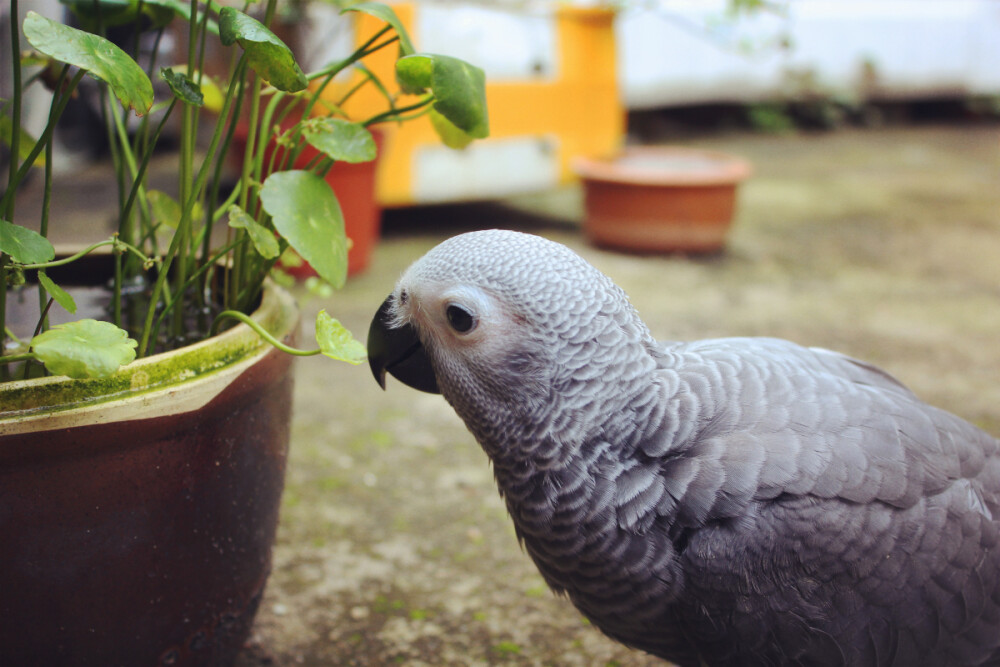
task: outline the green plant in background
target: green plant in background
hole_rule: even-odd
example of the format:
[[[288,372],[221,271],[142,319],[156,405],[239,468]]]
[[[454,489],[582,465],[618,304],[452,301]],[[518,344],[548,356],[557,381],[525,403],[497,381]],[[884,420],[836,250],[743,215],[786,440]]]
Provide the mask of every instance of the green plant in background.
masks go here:
[[[337,197],[323,178],[335,161],[358,162],[375,159],[375,144],[367,128],[376,123],[401,122],[427,113],[446,144],[457,148],[488,134],[483,71],[461,60],[417,51],[391,7],[373,2],[348,7],[343,12],[363,12],[381,19],[386,26],[346,58],[308,74],[302,71],[290,50],[266,27],[275,13],[276,0],[266,1],[261,21],[233,7],[176,0],[68,0],[83,29],[72,28],[29,11],[22,28],[31,50],[23,54],[15,20],[12,31],[14,99],[2,101],[0,137],[10,148],[11,160],[6,190],[0,202],[0,325],[5,333],[0,359],[0,379],[11,379],[11,362],[25,361],[25,378],[38,361],[50,372],[75,377],[104,377],[132,359],[206,338],[228,319],[244,320],[271,338],[247,317],[280,256],[290,248],[308,261],[324,281],[340,288],[346,279],[348,242]],[[53,131],[77,86],[86,74],[100,81],[110,150],[118,184],[118,230],[110,238],[101,239],[71,258],[57,259],[48,237],[48,206],[54,195],[51,167]],[[114,279],[109,322],[82,320],[48,329],[45,316],[54,303],[75,313],[75,302],[46,272],[105,246],[109,247],[114,257]],[[100,34],[110,26],[143,23],[159,37],[174,20],[186,23],[189,49],[186,67],[158,68],[155,47],[145,66]],[[340,104],[362,86],[373,86],[385,96],[386,110],[367,119],[346,119],[334,108],[329,116],[311,117],[321,95],[335,76],[351,67],[363,73],[359,84],[346,93]],[[178,198],[149,188],[146,177],[151,158],[168,120],[179,114]],[[27,278],[37,278],[42,316],[33,338],[19,341],[6,325],[6,300]],[[317,321],[319,353],[357,363],[363,359],[363,347],[323,311]],[[47,124],[37,141],[20,129],[22,96],[26,87],[45,83],[54,91]],[[17,218],[17,189],[35,168],[45,170],[42,219],[26,224]],[[366,57],[387,47],[397,50],[395,73],[403,93],[397,98],[363,65]],[[231,193],[221,189],[224,163],[239,122],[247,124],[248,136],[241,173]],[[211,39],[231,48],[227,77],[217,83],[204,73],[206,45]],[[130,320],[122,288],[140,278],[145,301]],[[321,153],[303,169],[288,169],[307,145]],[[153,71],[170,92],[168,99],[156,101],[151,78]],[[213,244],[212,229],[225,219],[229,226],[224,242]],[[201,151],[196,140],[203,123],[211,124],[209,144]],[[281,129],[289,114],[302,119],[287,129]],[[17,0],[12,0],[12,16],[17,16]]]

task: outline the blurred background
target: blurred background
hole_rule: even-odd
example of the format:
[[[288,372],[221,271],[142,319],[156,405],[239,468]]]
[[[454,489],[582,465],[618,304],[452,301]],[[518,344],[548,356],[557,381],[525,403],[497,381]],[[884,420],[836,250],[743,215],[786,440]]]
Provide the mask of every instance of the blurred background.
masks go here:
[[[392,4],[420,50],[463,58],[485,70],[492,136],[460,150],[443,147],[426,120],[384,128],[376,164],[330,175],[354,242],[348,286],[333,294],[298,288],[307,330],[314,311],[325,307],[363,339],[371,316],[407,265],[445,237],[476,228],[505,227],[544,235],[571,246],[624,287],[657,337],[676,339],[763,334],[836,349],[889,369],[927,400],[1000,433],[1000,0],[670,0],[625,2],[409,2]],[[384,394],[363,367],[311,362],[299,365],[290,463],[273,573],[242,665],[660,665],[605,639],[565,601],[553,598],[519,546],[492,481],[488,461],[443,400],[392,383]],[[91,237],[94,226],[110,232],[111,180],[98,109],[83,89],[60,129],[55,168],[67,200],[53,202],[51,236],[67,242]],[[702,216],[683,206],[678,233],[643,227],[624,237],[595,232],[598,219],[644,225],[657,215],[632,211],[635,192],[599,206],[589,182],[620,162],[643,183],[666,181],[664,212],[698,183],[729,198]],[[319,0],[288,0],[274,25],[307,70],[348,52],[372,33],[367,19],[342,17],[336,4]],[[25,107],[28,130],[43,127],[48,102],[42,92]],[[20,6],[60,19],[67,10],[57,0],[22,2]],[[171,31],[143,47],[183,52],[185,36]],[[167,191],[176,177],[167,159],[154,163],[154,182]],[[701,151],[617,159],[635,147]],[[26,218],[41,203],[30,182],[19,204]],[[8,96],[10,62],[1,63],[0,97]],[[697,177],[719,160],[728,176]],[[691,231],[703,216],[714,226],[711,233]],[[9,36],[9,8],[4,6],[2,38]],[[604,179],[620,185],[622,172]]]

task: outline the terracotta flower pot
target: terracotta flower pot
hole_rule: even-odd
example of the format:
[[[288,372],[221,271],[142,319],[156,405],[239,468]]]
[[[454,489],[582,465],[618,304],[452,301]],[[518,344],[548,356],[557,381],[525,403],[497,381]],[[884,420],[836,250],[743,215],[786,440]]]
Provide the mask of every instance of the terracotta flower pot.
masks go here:
[[[0,385],[0,594],[0,665],[223,665],[231,663],[246,640],[269,573],[287,454],[292,383],[291,357],[273,349],[242,324],[207,341],[136,361],[105,380],[80,380],[52,377]],[[255,317],[280,338],[291,339],[299,319],[293,300],[286,293],[269,288]]]
[[[746,161],[723,153],[688,148],[652,147],[629,147],[617,156],[607,159],[577,159],[573,168],[582,180],[585,194],[585,234],[594,243],[601,246],[641,252],[679,252],[700,253],[717,251],[724,247],[733,216],[738,184],[750,175],[750,166]]]

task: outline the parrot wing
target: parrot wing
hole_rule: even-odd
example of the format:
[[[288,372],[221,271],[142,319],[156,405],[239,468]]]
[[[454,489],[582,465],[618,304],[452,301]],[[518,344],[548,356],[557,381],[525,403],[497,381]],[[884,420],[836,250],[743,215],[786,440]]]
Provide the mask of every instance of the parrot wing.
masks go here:
[[[665,523],[684,572],[684,591],[679,602],[688,636],[711,664],[756,654],[762,661],[794,662],[798,656],[828,655],[832,664],[988,664],[1000,656],[1000,442],[954,415],[924,404],[891,376],[872,366],[835,353],[771,339],[724,339],[666,346],[660,372],[667,413],[659,432],[641,442],[622,474],[626,487],[644,487],[619,495],[618,522],[622,529],[646,533]]]

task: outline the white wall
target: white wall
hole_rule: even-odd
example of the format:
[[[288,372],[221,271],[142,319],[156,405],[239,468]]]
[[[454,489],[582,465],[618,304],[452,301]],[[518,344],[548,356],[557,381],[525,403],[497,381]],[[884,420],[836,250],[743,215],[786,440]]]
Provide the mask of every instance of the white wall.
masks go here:
[[[794,92],[796,85],[786,72],[809,72],[822,89],[839,93],[857,93],[862,89],[876,98],[895,98],[1000,93],[1000,0],[790,0],[785,16],[764,12],[732,22],[720,21],[726,0],[653,0],[624,9],[617,20],[617,31],[622,92],[628,108],[636,109],[694,103],[751,101]],[[786,35],[790,41],[789,49],[774,46]]]

